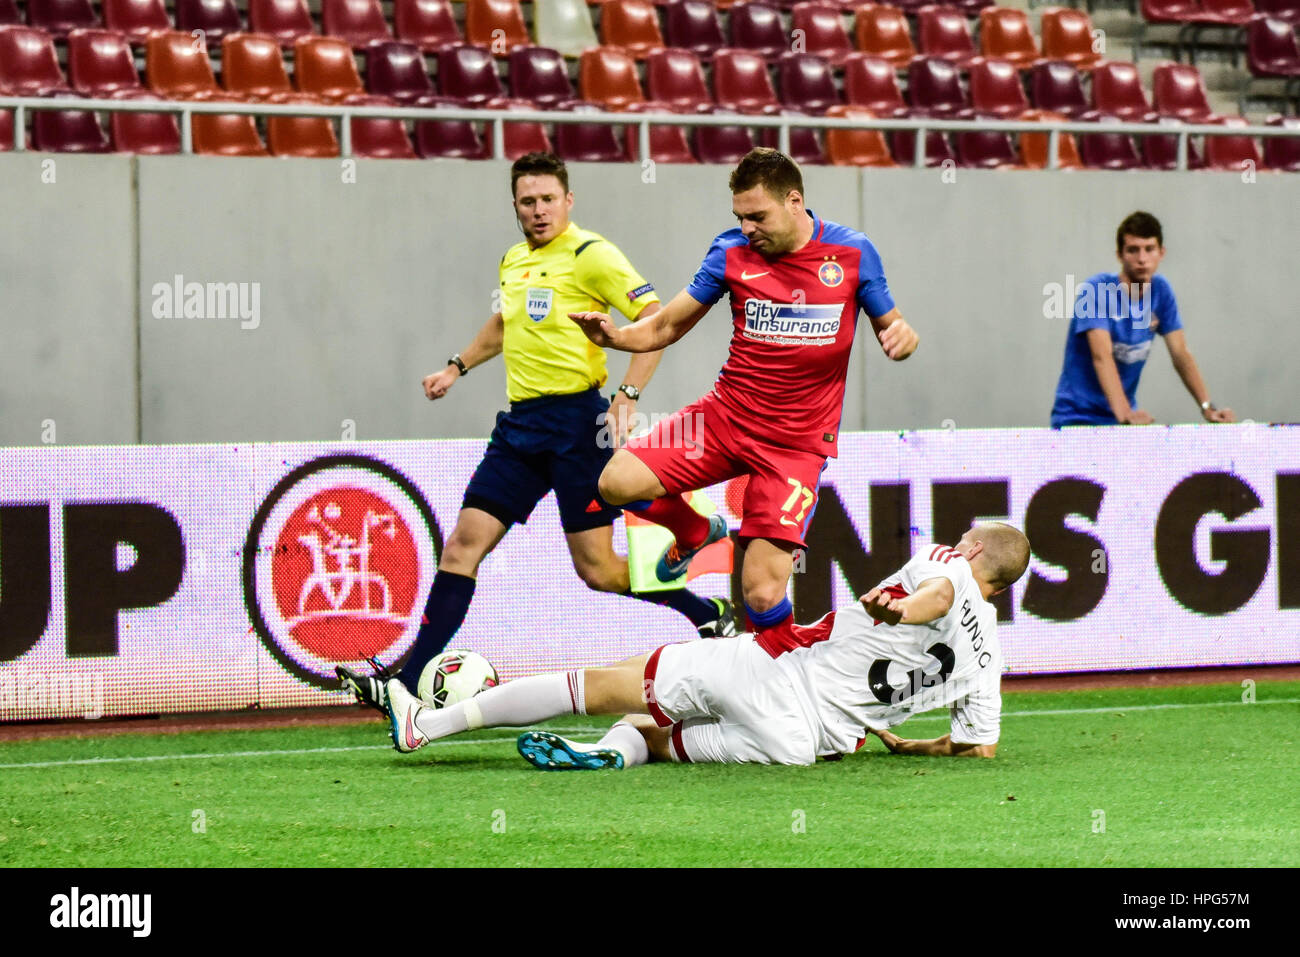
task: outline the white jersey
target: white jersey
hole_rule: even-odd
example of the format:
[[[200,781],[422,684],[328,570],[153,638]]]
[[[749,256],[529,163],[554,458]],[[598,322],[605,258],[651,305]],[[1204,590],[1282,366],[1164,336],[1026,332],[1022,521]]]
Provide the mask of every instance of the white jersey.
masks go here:
[[[947,615],[923,625],[875,623],[861,602],[831,613],[812,626],[797,628],[802,646],[781,654],[776,660],[785,668],[818,734],[818,754],[849,753],[860,747],[868,729],[885,729],[903,722],[911,715],[943,707],[951,708],[951,739],[957,743],[992,744],[999,739],[1001,654],[996,634],[996,609],[983,598],[967,561],[951,547],[924,545],[900,571],[879,585],[900,599],[916,591],[925,580],[942,577],[952,582],[956,599]]]

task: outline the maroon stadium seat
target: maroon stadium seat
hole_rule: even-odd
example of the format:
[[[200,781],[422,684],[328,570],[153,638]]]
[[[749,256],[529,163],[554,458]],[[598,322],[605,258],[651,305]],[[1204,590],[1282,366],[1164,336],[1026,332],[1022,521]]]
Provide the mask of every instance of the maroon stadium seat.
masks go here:
[[[668,104],[671,109],[685,112],[706,111],[712,108],[713,102],[707,86],[699,59],[692,53],[684,49],[668,48],[651,53],[646,62],[646,91],[649,99]]]
[[[0,153],[14,150],[14,138],[13,115],[12,111],[0,111]]]
[[[755,143],[748,129],[743,126],[701,126],[696,128],[695,148],[696,154],[702,163],[730,165],[734,165],[755,147]],[[735,111],[721,107],[715,107],[712,111],[714,115],[735,115]]]
[[[790,53],[781,57],[777,64],[778,84],[782,104],[809,114],[818,115],[824,113],[829,107],[842,103],[829,65],[822,57],[809,53]]]
[[[89,153],[105,153],[111,151],[111,145],[95,114],[89,111],[76,110],[60,111],[41,110],[33,112],[31,136],[32,149],[45,152]]]
[[[13,25],[17,25],[21,23],[21,16],[17,6],[16,0],[0,0],[0,26]],[[12,149],[12,137],[9,141],[8,149]]]
[[[466,121],[454,120],[422,120],[415,123],[415,147],[419,156],[427,158],[449,158],[482,159],[490,156],[489,147],[480,137],[473,124]],[[457,107],[462,105],[453,99],[444,97],[429,105]]]
[[[839,6],[817,1],[796,3],[791,12],[791,38],[799,37],[802,30],[803,47],[799,52],[821,56],[837,68],[854,48],[844,27]]]
[[[713,62],[713,88],[715,101],[722,107],[742,113],[776,113],[779,109],[779,103],[767,72],[766,61],[758,51],[735,49],[722,49],[715,54]]]
[[[142,88],[127,37],[109,30],[79,29],[68,34],[68,75],[72,88],[84,96],[94,98],[107,98],[125,91],[138,91]]]
[[[991,131],[958,132],[953,138],[958,164],[966,168],[995,169],[1011,169],[1019,166],[1019,159],[1008,134]]]
[[[956,157],[951,148],[945,135],[939,131],[926,131],[924,166],[930,167],[940,166],[946,162],[956,163]],[[893,154],[900,165],[910,167],[914,165],[914,155],[916,140],[916,133],[909,131],[899,131],[891,135]],[[912,111],[911,115],[919,117],[918,111]]]
[[[590,162],[624,162],[628,159],[624,152],[624,147],[616,133],[616,127],[608,124],[588,123],[579,124],[555,123],[554,142],[556,154],[567,161]],[[572,104],[563,112],[586,113],[603,113],[600,108],[592,104]]]
[[[1297,44],[1295,29],[1284,21],[1265,16],[1259,16],[1252,20],[1246,30],[1247,41],[1246,54],[1247,66],[1252,77],[1263,78],[1290,78],[1300,77],[1300,48]]]
[[[860,51],[887,59],[896,69],[903,69],[917,53],[911,35],[906,17],[900,8],[880,4],[865,4],[856,11],[855,31],[857,47]]]
[[[507,159],[514,160],[530,152],[550,152],[553,147],[544,125],[537,122],[511,122],[504,125],[504,151]],[[507,98],[492,104],[494,108],[512,110],[536,110],[536,106],[528,101]]]
[[[0,28],[0,93],[13,96],[39,97],[70,89],[59,65],[52,38],[43,30],[20,26]]]
[[[250,31],[274,37],[283,49],[292,48],[298,37],[315,35],[315,30],[305,0],[249,0],[248,6]]]
[[[864,53],[855,53],[846,60],[844,75],[845,96],[849,104],[871,110],[878,118],[895,118],[905,115],[907,110],[893,67],[887,60]]]
[[[802,128],[792,127],[789,134],[789,142],[787,154],[798,163],[802,165],[821,165],[826,163],[825,154],[815,129],[806,127]],[[772,148],[779,148],[779,129],[769,128],[761,131],[759,138],[759,145]],[[778,115],[789,117],[807,116],[808,114],[800,110],[782,108]]]
[[[143,45],[149,34],[159,30],[167,31],[173,28],[162,0],[102,0],[102,14],[105,28],[124,35],[134,44]]]
[[[1300,172],[1300,136],[1264,138],[1263,161],[1267,168],[1276,171]],[[1269,126],[1281,126],[1300,132],[1300,118],[1276,116],[1267,121]]]
[[[1241,172],[1248,170],[1260,170],[1265,166],[1253,137],[1246,135],[1240,136],[1205,136],[1204,156],[1205,168],[1211,170]],[[1249,122],[1243,117],[1224,116],[1216,118],[1219,124],[1227,126],[1247,126]]]
[[[386,41],[374,44],[368,50],[366,60],[366,83],[368,91],[406,106],[434,105],[438,102],[437,93],[418,45],[412,42]]]
[[[1190,123],[1216,122],[1217,118],[1210,107],[1204,81],[1196,67],[1178,63],[1165,63],[1157,67],[1153,76],[1154,108],[1163,117],[1171,117]]]
[[[1016,66],[1008,61],[989,58],[982,58],[972,62],[969,75],[970,96],[973,109],[979,114],[1004,119],[1014,119],[1030,108]]]
[[[1103,60],[1103,55],[1094,51],[1093,24],[1087,12],[1070,8],[1050,7],[1043,11],[1041,25],[1043,56],[1049,60],[1068,62],[1078,70],[1090,71]]]
[[[175,0],[175,18],[177,30],[189,34],[196,30],[203,31],[205,41],[209,48],[216,48],[227,34],[239,32],[243,29],[239,12],[233,0]]]
[[[673,126],[654,124],[649,127],[650,158],[656,163],[691,164],[698,162],[691,152],[684,128]],[[626,155],[632,161],[640,161],[639,142],[639,127],[629,124],[624,131]],[[670,104],[656,101],[646,101],[631,106],[627,112],[672,112]]]
[[[1161,170],[1175,170],[1177,166],[1177,137],[1172,135],[1154,135],[1141,137],[1140,149],[1146,168]],[[1204,162],[1196,147],[1194,139],[1188,139],[1188,169],[1203,169]],[[1172,118],[1162,118],[1158,121],[1163,125],[1178,126],[1182,122]]]
[[[1252,0],[1201,0],[1202,14],[1202,22],[1227,26],[1245,26],[1256,14]]]
[[[340,101],[365,94],[349,42],[340,37],[299,37],[294,46],[294,82],[298,91],[314,94],[328,101]]]
[[[398,119],[356,119],[351,120],[351,144],[353,155],[364,158],[387,159],[413,159],[417,158],[402,121]],[[359,96],[349,98],[348,103],[355,106],[390,105],[391,101],[381,96]]]
[[[1081,118],[1090,108],[1086,100],[1079,73],[1071,64],[1058,61],[1047,61],[1037,64],[1032,70],[1030,80],[1031,100],[1036,108],[1063,114],[1073,119]]]
[[[908,69],[908,103],[913,110],[924,110],[927,114],[957,118],[970,118],[973,114],[966,96],[957,67],[951,61],[935,56],[922,55],[914,59]]]
[[[433,52],[446,44],[460,42],[461,36],[448,0],[394,0],[394,30],[398,39],[417,44],[424,52]]]
[[[1131,138],[1124,134],[1103,132],[1095,134],[1088,134],[1081,136],[1079,145],[1081,158],[1085,166],[1092,169],[1114,170],[1118,171],[1140,169],[1143,165]],[[1098,118],[1098,125],[1104,128],[1105,124],[1119,122],[1113,117],[1103,116]]]
[[[115,151],[128,153],[158,155],[179,153],[181,144],[177,118],[175,114],[161,113],[112,112],[109,116],[109,137]],[[154,96],[143,90],[119,93],[117,99],[157,100]]]
[[[1254,4],[1257,14],[1263,14],[1289,23],[1293,26],[1300,26],[1300,0],[1254,0]]]
[[[664,6],[665,18],[665,38],[669,47],[691,50],[697,57],[709,57],[718,49],[726,45],[716,7],[708,0],[676,0]]]
[[[770,60],[790,50],[791,40],[782,23],[780,12],[776,6],[756,0],[735,6],[730,10],[729,19],[731,46],[756,52]]]
[[[583,52],[579,61],[579,93],[583,100],[601,105],[608,109],[617,110],[626,109],[630,104],[644,101],[645,97],[642,91],[635,62],[630,55],[619,49],[607,47],[596,47]]]
[[[1114,116],[1125,122],[1153,122],[1159,115],[1153,111],[1143,89],[1137,67],[1132,63],[1111,61],[1102,64],[1094,70],[1092,78],[1093,108],[1104,114]]]
[[[29,26],[43,30],[57,39],[63,39],[72,29],[100,27],[100,23],[94,12],[90,0],[26,0],[27,22]],[[87,127],[82,126],[86,143],[92,142],[94,138]],[[75,137],[79,133],[69,125],[67,129],[70,136]],[[51,121],[52,129],[55,124]]]
[[[439,89],[444,96],[450,97],[462,105],[481,106],[489,101],[505,95],[496,71],[495,62],[489,50],[476,46],[463,45],[443,48],[438,54],[437,76]]]
[[[339,37],[351,44],[354,50],[362,50],[371,42],[393,39],[378,0],[321,0],[321,11],[322,33],[327,36]]]
[[[567,66],[563,57],[558,51],[549,48],[532,46],[523,46],[514,48],[509,57],[509,80],[512,97],[531,100],[543,109],[563,109],[576,102],[576,96],[567,74]]]
[[[977,55],[965,16],[959,9],[949,6],[924,6],[917,13],[918,48],[922,54],[939,57],[951,61],[963,69]]]
[[[658,15],[655,5],[647,0],[609,0],[601,6],[600,27],[601,44],[620,47],[638,60],[642,60],[652,50],[663,48],[665,44],[659,26]],[[559,141],[559,130],[555,135]]]

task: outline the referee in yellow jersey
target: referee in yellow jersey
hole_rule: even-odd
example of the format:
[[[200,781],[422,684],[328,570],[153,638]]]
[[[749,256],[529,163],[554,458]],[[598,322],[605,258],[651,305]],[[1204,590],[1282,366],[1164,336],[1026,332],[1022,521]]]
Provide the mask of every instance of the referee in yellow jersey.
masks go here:
[[[445,648],[467,616],[480,563],[516,522],[524,523],[539,500],[554,488],[573,566],[584,583],[596,591],[631,594],[627,562],[612,550],[612,524],[621,511],[597,501],[597,482],[658,363],[663,352],[637,354],[609,403],[600,392],[607,380],[606,357],[567,316],[570,312],[605,311],[612,305],[632,321],[654,314],[661,306],[654,290],[613,243],[569,221],[574,200],[564,162],[550,153],[530,153],[517,160],[510,171],[514,211],[526,240],[508,249],[499,266],[502,311],[491,316],[463,352],[452,356],[444,369],[423,379],[424,392],[431,401],[444,397],[460,377],[501,353],[505,356],[510,411],[499,413],[488,447],[467,488],[455,528],[445,544],[415,644],[399,676],[413,694],[424,666]],[[731,603],[678,589],[632,596],[675,609],[689,619],[703,638],[736,633]],[[364,702],[385,711],[381,675],[364,677],[340,666],[342,684]]]

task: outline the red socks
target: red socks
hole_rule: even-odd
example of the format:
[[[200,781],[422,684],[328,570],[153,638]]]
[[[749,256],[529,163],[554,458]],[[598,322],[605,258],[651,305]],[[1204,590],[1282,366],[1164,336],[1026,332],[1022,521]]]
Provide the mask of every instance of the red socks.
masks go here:
[[[667,528],[672,531],[680,548],[685,549],[695,548],[705,540],[709,531],[709,520],[693,509],[680,494],[670,494],[654,500],[649,506],[637,514],[641,517]]]

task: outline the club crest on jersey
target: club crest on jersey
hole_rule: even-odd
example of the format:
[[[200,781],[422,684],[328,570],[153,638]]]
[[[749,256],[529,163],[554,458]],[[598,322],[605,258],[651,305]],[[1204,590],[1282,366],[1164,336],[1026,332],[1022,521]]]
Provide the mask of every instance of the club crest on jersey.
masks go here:
[[[549,288],[542,288],[530,287],[526,290],[525,305],[526,313],[532,321],[539,322],[546,318],[552,308],[553,296],[553,290]]]
[[[819,269],[818,273],[820,281],[827,287],[836,287],[844,280],[844,273],[843,268],[836,263],[828,261],[823,263]]]

